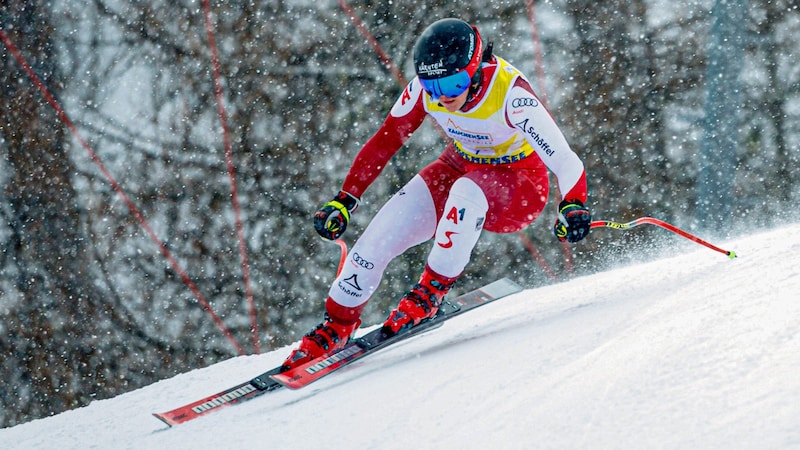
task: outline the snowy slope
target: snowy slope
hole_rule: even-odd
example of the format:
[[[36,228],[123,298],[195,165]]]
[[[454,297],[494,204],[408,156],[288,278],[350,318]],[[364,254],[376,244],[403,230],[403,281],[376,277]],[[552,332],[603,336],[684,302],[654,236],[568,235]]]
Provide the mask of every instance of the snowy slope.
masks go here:
[[[676,242],[676,250],[687,253],[524,292],[448,322],[444,327],[367,358],[301,391],[279,391],[170,429],[151,416],[243,381],[281,362],[289,348],[262,355],[236,358],[66,413],[0,431],[0,448],[44,449],[49,448],[406,448],[626,448],[763,449],[800,448],[800,224],[719,244],[738,253],[736,261],[691,243]]]

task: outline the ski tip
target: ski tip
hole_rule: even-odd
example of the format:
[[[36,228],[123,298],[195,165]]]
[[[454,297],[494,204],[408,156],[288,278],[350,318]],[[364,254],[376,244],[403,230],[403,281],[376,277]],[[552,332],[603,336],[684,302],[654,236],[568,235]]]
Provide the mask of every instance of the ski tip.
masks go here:
[[[171,420],[165,416],[159,413],[153,413],[152,415],[167,425],[171,428],[172,426],[177,424],[178,423]]]

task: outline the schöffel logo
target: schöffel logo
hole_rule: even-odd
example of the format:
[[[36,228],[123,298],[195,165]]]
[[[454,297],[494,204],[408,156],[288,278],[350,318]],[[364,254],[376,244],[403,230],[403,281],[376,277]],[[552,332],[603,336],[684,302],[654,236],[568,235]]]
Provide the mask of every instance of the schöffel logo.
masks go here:
[[[526,107],[535,107],[539,106],[539,102],[534,98],[526,97],[521,98],[516,98],[512,100],[511,105],[513,108]]]

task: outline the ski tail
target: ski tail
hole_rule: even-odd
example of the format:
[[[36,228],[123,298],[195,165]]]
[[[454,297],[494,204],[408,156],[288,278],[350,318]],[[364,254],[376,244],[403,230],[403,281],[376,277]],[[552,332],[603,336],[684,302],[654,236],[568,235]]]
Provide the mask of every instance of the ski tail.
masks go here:
[[[281,367],[277,367],[250,380],[210,396],[162,413],[153,413],[154,416],[171,427],[192,420],[221,408],[245,401],[281,387],[278,383],[268,378],[269,376],[280,372]]]

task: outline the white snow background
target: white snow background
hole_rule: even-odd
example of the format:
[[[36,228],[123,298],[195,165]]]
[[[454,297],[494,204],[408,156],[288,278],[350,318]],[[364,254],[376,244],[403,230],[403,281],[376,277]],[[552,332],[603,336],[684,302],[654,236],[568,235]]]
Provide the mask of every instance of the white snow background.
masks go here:
[[[800,224],[716,244],[740,255],[735,261],[676,236],[675,255],[523,292],[447,322],[443,327],[375,354],[298,391],[282,389],[170,429],[151,415],[201,398],[242,382],[280,363],[289,351],[288,347],[257,356],[238,357],[69,412],[0,430],[1,449],[309,448],[348,449],[390,448],[729,449],[800,449]]]

